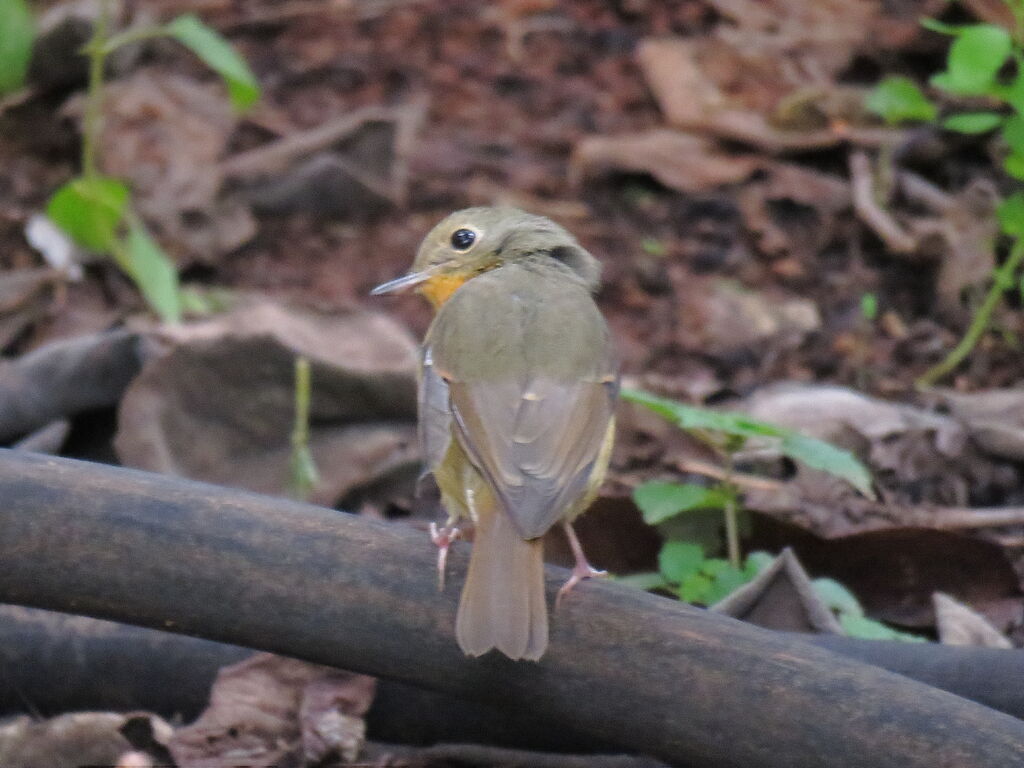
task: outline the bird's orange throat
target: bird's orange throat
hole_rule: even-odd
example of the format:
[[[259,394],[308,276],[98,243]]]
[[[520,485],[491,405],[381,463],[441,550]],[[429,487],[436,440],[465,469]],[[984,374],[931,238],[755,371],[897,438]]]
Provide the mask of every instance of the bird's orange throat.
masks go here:
[[[416,290],[429,300],[436,312],[453,295],[455,291],[472,276],[467,274],[445,274],[432,277],[420,285]]]

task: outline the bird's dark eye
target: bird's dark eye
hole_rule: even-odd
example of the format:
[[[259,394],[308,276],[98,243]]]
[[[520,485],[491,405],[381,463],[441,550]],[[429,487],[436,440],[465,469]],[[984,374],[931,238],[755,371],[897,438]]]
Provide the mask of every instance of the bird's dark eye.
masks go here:
[[[451,246],[457,250],[463,251],[469,249],[475,241],[477,236],[473,230],[462,228],[455,231],[451,237]]]

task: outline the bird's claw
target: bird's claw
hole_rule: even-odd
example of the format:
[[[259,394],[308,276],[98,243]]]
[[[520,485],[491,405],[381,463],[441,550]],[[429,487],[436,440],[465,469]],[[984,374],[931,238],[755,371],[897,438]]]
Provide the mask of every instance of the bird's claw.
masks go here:
[[[448,552],[451,544],[463,535],[459,528],[448,525],[439,527],[435,522],[431,522],[429,529],[431,540],[438,549],[438,559],[437,563],[438,575],[438,585],[439,591],[443,591],[445,583],[445,575]]]
[[[594,569],[585,559],[577,562],[573,569],[570,577],[559,590],[556,596],[555,605],[556,611],[560,605],[563,598],[578,584],[584,580],[592,578],[603,578],[608,576],[607,571]]]

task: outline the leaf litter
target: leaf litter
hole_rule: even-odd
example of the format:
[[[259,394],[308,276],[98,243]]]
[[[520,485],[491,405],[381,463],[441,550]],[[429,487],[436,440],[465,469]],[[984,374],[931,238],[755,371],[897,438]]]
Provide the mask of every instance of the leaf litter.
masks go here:
[[[268,294],[274,301],[170,332],[141,326],[144,351],[95,403],[120,409],[117,449],[122,463],[279,493],[284,493],[291,414],[291,363],[300,352],[314,359],[314,450],[324,483],[313,498],[329,505],[373,487],[401,508],[410,491],[393,477],[416,462],[410,401],[414,341],[430,318],[414,301],[372,306],[393,320],[363,315],[368,288],[405,270],[420,236],[441,214],[461,205],[516,202],[564,221],[605,264],[606,286],[599,299],[620,344],[625,372],[641,386],[694,403],[713,402],[835,442],[868,463],[881,499],[873,501],[820,473],[754,446],[738,459],[735,476],[760,537],[796,547],[809,573],[843,578],[872,616],[924,628],[936,626],[931,592],[943,591],[985,613],[999,632],[1021,626],[1020,565],[1020,437],[1013,385],[1024,373],[1018,353],[989,340],[949,391],[914,394],[909,383],[953,343],[993,262],[990,181],[977,161],[936,131],[888,129],[864,111],[863,97],[875,76],[909,57],[935,55],[915,19],[942,11],[939,3],[687,1],[611,5],[578,1],[461,8],[438,2],[347,5],[210,3],[204,17],[230,35],[259,75],[270,96],[243,119],[232,114],[214,85],[160,45],[115,65],[105,170],[130,180],[144,216],[193,281]],[[74,132],[55,124],[36,96],[3,112],[0,204],[0,263],[19,297],[3,339],[8,355],[27,352],[78,327],[104,331],[131,311],[131,291],[102,265],[87,264],[84,284],[68,286],[69,304],[50,299],[23,231],[28,218],[73,170],[67,161]],[[685,435],[624,409],[611,476],[594,517],[626,523],[581,525],[583,541],[626,569],[642,570],[657,550],[624,493],[643,479],[722,476],[721,456]],[[52,405],[10,432],[9,442],[79,415],[81,404],[51,396]],[[336,405],[384,382],[390,404],[364,419]],[[61,103],[82,73],[49,76],[50,99]],[[183,10],[178,0],[160,0],[148,10],[164,20]],[[1006,311],[999,320],[1006,338],[1024,330],[1018,316]],[[342,721],[326,714],[313,755]],[[966,8],[991,21],[998,4],[974,0]],[[798,527],[775,540],[757,528],[779,523]],[[343,127],[350,117],[359,125],[324,139],[320,127]],[[861,313],[868,292],[878,301],[877,319]],[[362,350],[342,359],[354,336],[364,337]],[[871,579],[881,561],[888,583]]]

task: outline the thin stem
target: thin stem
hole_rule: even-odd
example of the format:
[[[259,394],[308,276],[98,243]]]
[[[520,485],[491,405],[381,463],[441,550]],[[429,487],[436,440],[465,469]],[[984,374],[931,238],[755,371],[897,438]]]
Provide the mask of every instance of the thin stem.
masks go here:
[[[298,357],[295,361],[295,388],[294,397],[295,419],[291,440],[293,447],[300,448],[308,445],[309,439],[309,418],[311,383],[310,367],[309,360],[304,357]]]
[[[105,55],[109,55],[122,46],[150,39],[169,36],[170,32],[163,26],[150,25],[133,29],[128,29],[109,37],[103,44],[103,51]]]
[[[102,124],[103,88],[103,76],[107,52],[106,45],[110,13],[109,0],[101,0],[99,13],[94,27],[93,34],[85,49],[89,59],[88,93],[83,122],[83,155],[82,159],[83,175],[88,178],[95,178],[98,174],[96,163],[96,149]]]
[[[306,500],[319,479],[318,473],[309,446],[310,433],[309,424],[309,416],[311,396],[311,373],[309,360],[304,357],[298,357],[295,362],[295,386],[294,397],[295,419],[291,440],[292,445],[291,468],[291,488],[296,497],[301,500]]]
[[[728,560],[733,567],[738,570],[741,568],[741,561],[736,496],[731,492],[724,506],[724,513],[727,547]]]
[[[1013,285],[1014,278],[1024,260],[1024,238],[1017,238],[1007,259],[993,274],[993,281],[981,307],[977,310],[965,335],[952,351],[938,364],[930,369],[916,381],[916,386],[922,388],[930,386],[951,372],[970,354],[989,326],[992,314],[1002,299],[1004,291]]]
[[[737,505],[738,491],[732,480],[734,466],[733,451],[727,448],[726,453],[726,472],[721,484],[722,489],[726,494],[726,501],[723,508],[726,537],[727,555],[730,564],[738,571],[741,567],[741,562]]]

